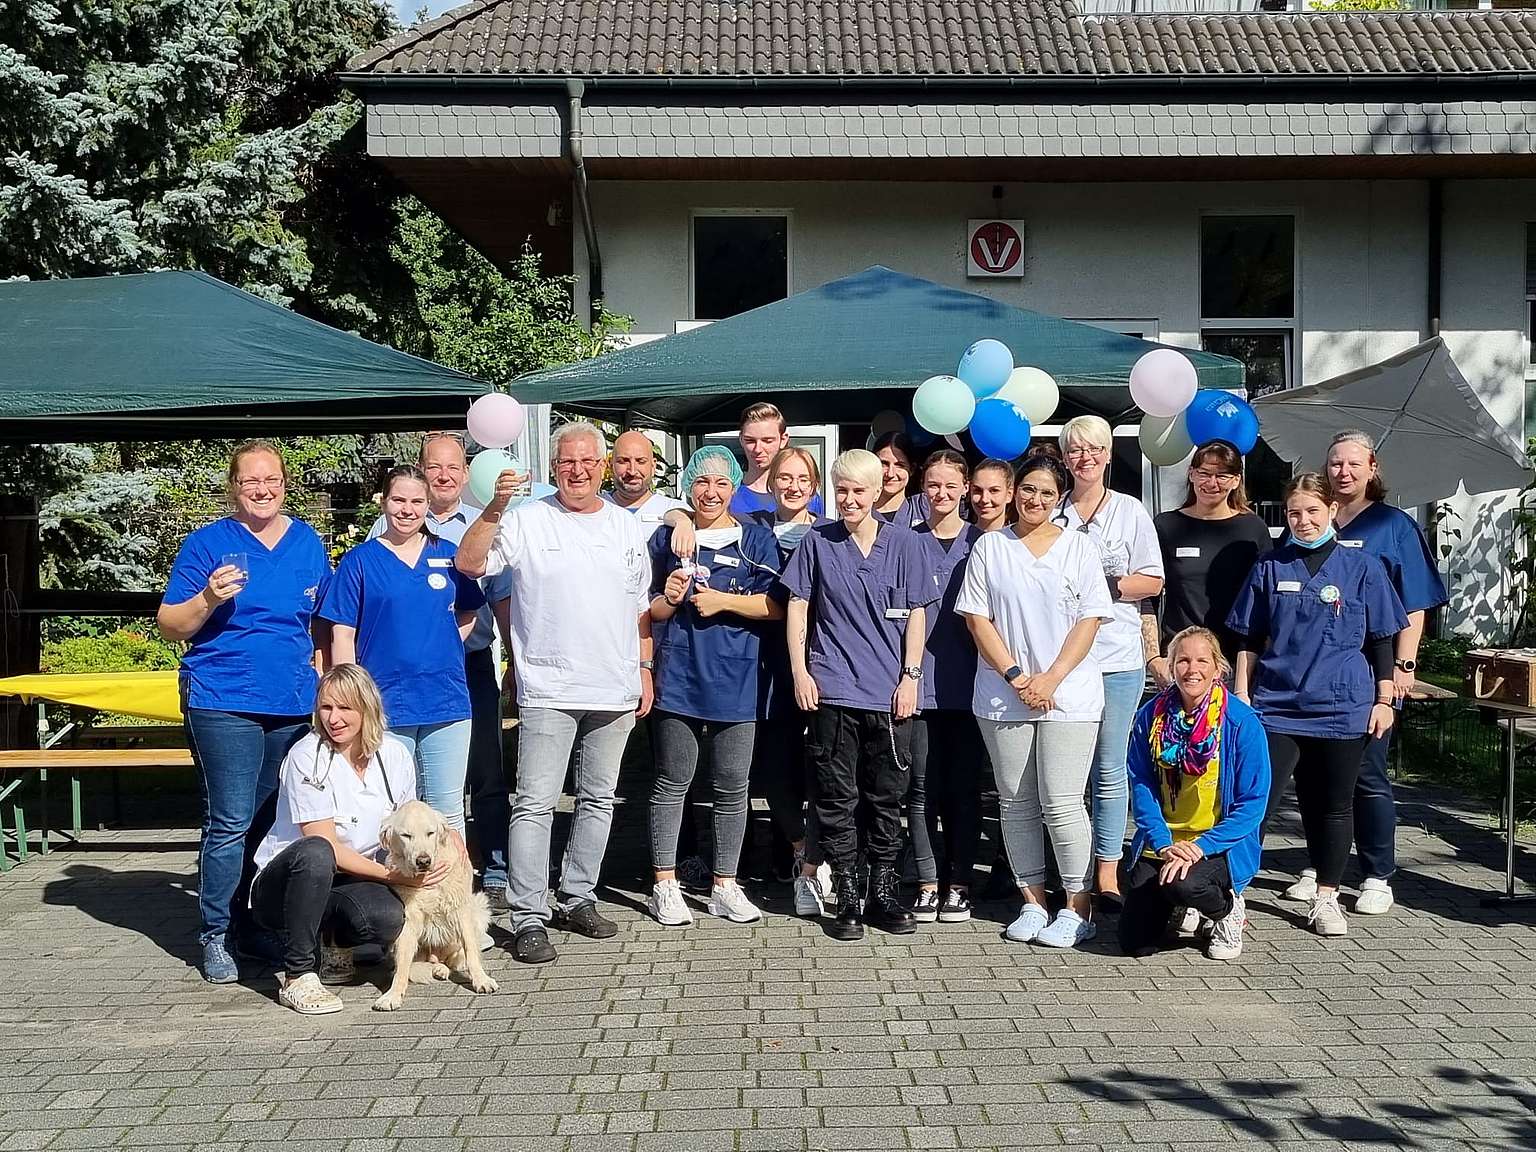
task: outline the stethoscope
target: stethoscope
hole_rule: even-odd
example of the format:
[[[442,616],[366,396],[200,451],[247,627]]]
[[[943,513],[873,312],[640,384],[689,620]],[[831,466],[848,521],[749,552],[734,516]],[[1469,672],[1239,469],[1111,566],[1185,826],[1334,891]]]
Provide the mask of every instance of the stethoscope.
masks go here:
[[[1095,524],[1097,516],[1103,509],[1108,499],[1110,491],[1106,485],[1103,495],[1091,514],[1078,525],[1076,530],[1086,535],[1091,533],[1091,528]],[[1071,499],[1070,494],[1064,498],[1051,518],[1052,522],[1066,528],[1070,527],[1067,510],[1070,505]]]
[[[309,774],[300,773],[302,782],[320,792],[326,792],[337,751],[322,737],[317,742]],[[391,805],[395,803],[387,772],[380,763],[379,768],[385,791]],[[377,751],[365,763],[363,775],[366,779],[367,769],[378,759]],[[320,761],[322,745],[325,753],[325,764],[322,772]]]

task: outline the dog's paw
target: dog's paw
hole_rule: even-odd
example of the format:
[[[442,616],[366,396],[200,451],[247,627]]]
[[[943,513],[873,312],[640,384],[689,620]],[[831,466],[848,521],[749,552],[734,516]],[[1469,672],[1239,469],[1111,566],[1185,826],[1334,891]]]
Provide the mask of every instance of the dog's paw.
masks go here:
[[[449,981],[451,974],[451,970],[446,964],[434,961],[431,966],[430,972],[433,980],[442,981]]]
[[[494,993],[498,991],[499,986],[495,980],[488,975],[485,975],[479,978],[471,978],[471,985],[475,993]]]
[[[375,1000],[372,1006],[373,1010],[386,1012],[395,1011],[401,1008],[403,1004],[403,993],[386,992]]]

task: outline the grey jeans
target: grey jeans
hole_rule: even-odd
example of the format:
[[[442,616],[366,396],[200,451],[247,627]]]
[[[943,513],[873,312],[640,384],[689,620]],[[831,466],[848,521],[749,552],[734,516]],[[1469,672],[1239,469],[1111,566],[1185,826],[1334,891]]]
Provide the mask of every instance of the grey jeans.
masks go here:
[[[714,788],[713,818],[714,874],[723,877],[736,876],[746,828],[749,778],[755,739],[755,722],[712,722],[659,711],[653,715],[652,727],[657,773],[651,799],[650,820],[652,863],[657,870],[675,869],[678,838],[687,794],[696,772],[702,739],[709,740]]]
[[[514,933],[549,920],[549,886],[550,844],[554,813],[574,750],[575,810],[560,874],[557,897],[566,906],[596,901],[595,890],[609,835],[622,756],[636,717],[633,712],[527,707],[520,712],[517,782],[509,822],[509,872],[508,895]]]
[[[1001,831],[1011,866],[1021,887],[1042,884],[1046,876],[1043,826],[1048,826],[1062,884],[1068,895],[1082,891],[1093,855],[1091,827],[1083,799],[1099,731],[1098,722],[1070,721],[1027,721],[1001,722],[979,717],[978,722],[992,762],[999,803]]]

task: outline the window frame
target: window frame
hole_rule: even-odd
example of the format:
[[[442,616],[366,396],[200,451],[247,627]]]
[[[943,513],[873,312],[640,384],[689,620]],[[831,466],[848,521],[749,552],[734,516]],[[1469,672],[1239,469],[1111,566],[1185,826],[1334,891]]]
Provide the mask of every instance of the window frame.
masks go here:
[[[1299,348],[1302,337],[1302,212],[1296,207],[1254,207],[1199,210],[1196,223],[1196,273],[1195,298],[1200,342],[1203,350],[1207,332],[1228,335],[1257,335],[1283,330],[1287,335],[1284,391],[1296,387],[1299,381]],[[1292,222],[1292,284],[1291,315],[1287,317],[1235,317],[1207,316],[1203,315],[1204,220],[1213,217],[1289,217]]]
[[[723,318],[700,318],[697,314],[696,286],[697,266],[696,222],[699,218],[720,217],[783,217],[785,221],[785,298],[793,294],[795,231],[794,210],[789,208],[767,207],[694,207],[689,210],[687,230],[688,265],[687,308],[688,320],[707,323]]]

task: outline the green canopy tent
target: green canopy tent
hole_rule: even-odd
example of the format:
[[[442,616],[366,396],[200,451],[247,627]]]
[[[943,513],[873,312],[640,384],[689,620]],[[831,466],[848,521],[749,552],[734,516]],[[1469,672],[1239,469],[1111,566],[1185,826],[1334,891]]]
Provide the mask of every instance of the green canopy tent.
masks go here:
[[[197,272],[167,271],[132,275],[0,284],[0,441],[16,443],[233,438],[255,435],[317,434],[419,429],[437,423],[461,425],[468,405],[487,386],[461,373],[330,327]]]
[[[1062,417],[1090,411],[1114,420],[1132,410],[1127,383],[1132,364],[1159,344],[1011,306],[989,298],[876,266],[725,320],[589,360],[524,375],[510,389],[523,403],[544,403],[623,423],[702,432],[734,427],[745,399],[775,402],[792,423],[865,423],[880,409],[910,410],[911,391],[929,375],[952,372],[969,344],[986,336],[1008,344],[1018,364],[1039,367],[1056,378],[1063,395]],[[1210,353],[1185,351],[1196,367],[1202,388],[1242,388],[1245,370],[1239,361]]]

